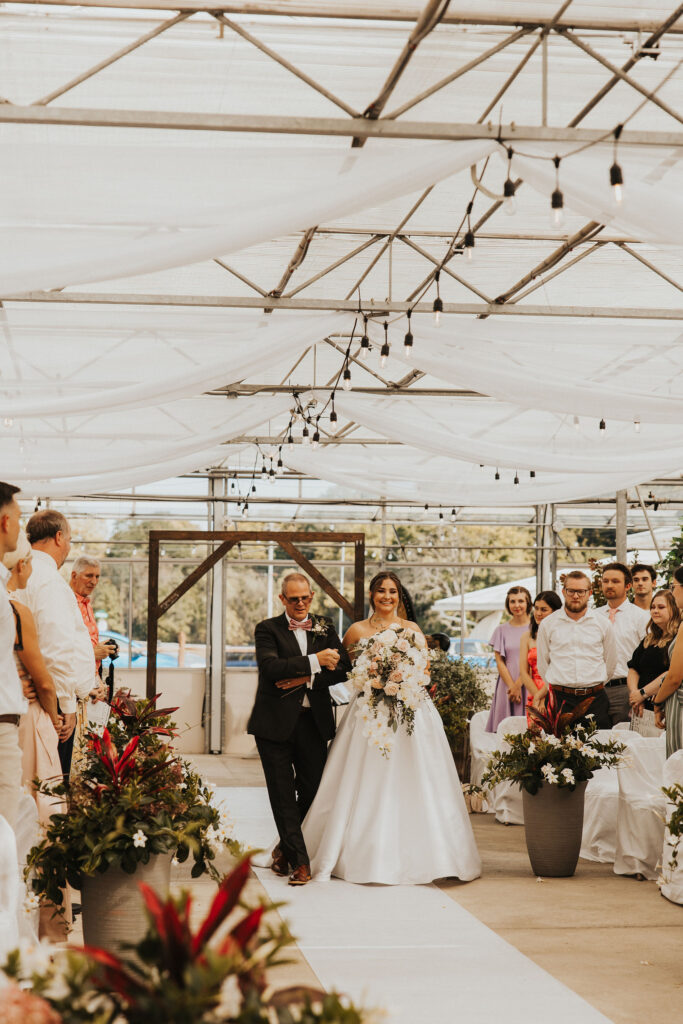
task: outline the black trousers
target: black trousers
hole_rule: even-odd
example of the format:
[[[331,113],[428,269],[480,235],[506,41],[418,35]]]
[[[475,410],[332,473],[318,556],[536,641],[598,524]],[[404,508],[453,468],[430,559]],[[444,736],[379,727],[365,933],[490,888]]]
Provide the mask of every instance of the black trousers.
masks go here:
[[[327,757],[327,741],[321,736],[310,710],[304,709],[300,714],[295,730],[287,741],[276,741],[255,737],[256,744],[263,766],[269,798],[283,853],[292,868],[310,864],[301,829],[301,824],[318,790]]]
[[[584,716],[578,719],[576,724],[586,725],[588,721],[588,714],[593,716],[598,729],[612,729],[612,723],[607,695],[604,688],[595,694],[591,705]],[[566,692],[553,691],[555,707],[560,708],[561,704],[563,712],[572,711],[576,706],[592,695],[577,696]]]
[[[75,728],[70,737],[65,741],[58,742],[58,753],[63,774],[66,776],[66,781],[68,782],[71,766],[75,736]],[[61,713],[61,709],[58,701],[58,709]]]

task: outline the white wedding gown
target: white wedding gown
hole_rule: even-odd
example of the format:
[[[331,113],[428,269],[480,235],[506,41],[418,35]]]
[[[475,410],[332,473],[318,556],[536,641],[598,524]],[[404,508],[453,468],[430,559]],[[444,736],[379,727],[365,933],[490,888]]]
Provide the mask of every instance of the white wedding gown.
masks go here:
[[[353,695],[330,750],[319,790],[302,825],[314,879],[325,880],[333,876],[355,883],[420,884],[451,876],[467,882],[481,875],[481,864],[458,776],[439,714],[428,697],[416,709],[413,735],[409,735],[403,725],[398,728],[389,757],[385,759],[375,747],[371,748],[355,709],[357,695]]]

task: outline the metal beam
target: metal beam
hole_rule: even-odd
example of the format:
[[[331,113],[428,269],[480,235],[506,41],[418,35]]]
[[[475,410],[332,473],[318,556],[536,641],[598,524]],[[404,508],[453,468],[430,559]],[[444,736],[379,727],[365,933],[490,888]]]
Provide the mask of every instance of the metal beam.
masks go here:
[[[421,9],[417,3],[413,9],[389,5],[377,9],[363,0],[253,0],[232,0],[183,0],[183,9],[190,11],[218,11],[233,14],[257,16],[284,16],[288,18],[303,17],[313,19],[353,20],[383,22],[413,22]],[[478,14],[471,4],[463,10],[452,4],[442,20],[442,24],[494,27],[498,26],[509,27],[524,26],[531,30],[547,26],[551,19],[542,17],[531,18],[501,11],[489,14]],[[610,19],[585,13],[571,13],[559,23],[573,28],[620,34],[626,32],[653,32],[659,24],[651,19],[625,16]],[[178,0],[81,0],[78,8],[178,11]],[[18,4],[30,6],[73,6],[70,0],[13,0]],[[670,28],[672,33],[683,34],[683,24]],[[583,12],[590,11],[589,5],[584,5]]]
[[[261,384],[247,384],[242,383],[212,389],[208,395],[220,395],[232,398],[257,394],[300,394],[306,391],[329,393],[339,391],[338,385],[292,384],[283,385]],[[425,397],[470,398],[487,397],[472,389],[449,388],[411,388],[405,391],[397,385],[388,382],[386,387],[353,386],[354,394],[363,394],[385,396],[394,396],[398,394],[406,394],[412,397]],[[53,433],[45,436],[55,436]]]
[[[566,257],[578,243],[585,242],[589,240],[601,230],[602,225],[598,222],[590,222],[560,245],[553,253],[537,265],[503,293],[496,297],[496,302],[502,304],[507,302],[518,292],[546,271],[553,268]]]
[[[66,304],[97,304],[213,308],[278,308],[303,310],[358,312],[358,302],[346,299],[284,298],[264,300],[256,296],[218,296],[116,293],[40,292],[0,295],[0,302],[30,302]],[[565,317],[679,321],[683,319],[683,308],[581,306],[505,305],[478,303],[456,303],[444,302],[444,313],[478,317],[487,316]],[[371,300],[363,303],[363,309],[371,318],[380,317],[390,313],[404,313],[410,310],[417,313],[433,313],[432,302],[378,301]]]
[[[614,125],[596,129],[542,126],[475,124],[444,122],[418,122],[381,120],[371,121],[360,118],[345,118],[223,114],[91,108],[36,107],[5,103],[0,105],[0,123],[62,125],[204,131],[217,131],[231,133],[282,134],[342,137],[364,137],[426,141],[502,140],[506,144],[525,142],[578,143],[597,143],[611,136]],[[676,147],[683,145],[683,132],[625,130],[620,137],[619,145]]]

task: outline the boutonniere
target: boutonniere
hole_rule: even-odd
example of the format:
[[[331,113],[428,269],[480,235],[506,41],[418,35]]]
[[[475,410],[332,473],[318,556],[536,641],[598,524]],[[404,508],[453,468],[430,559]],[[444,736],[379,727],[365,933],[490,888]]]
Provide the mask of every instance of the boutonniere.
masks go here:
[[[329,628],[329,623],[324,617],[314,617],[311,632],[313,636],[320,637],[327,635]]]

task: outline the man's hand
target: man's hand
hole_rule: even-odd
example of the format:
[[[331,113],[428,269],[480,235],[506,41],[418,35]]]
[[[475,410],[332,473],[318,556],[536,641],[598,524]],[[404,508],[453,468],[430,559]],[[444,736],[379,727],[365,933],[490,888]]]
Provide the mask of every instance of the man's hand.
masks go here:
[[[108,689],[105,683],[100,682],[90,691],[89,696],[92,701],[105,701],[108,695]]]
[[[333,671],[338,665],[340,658],[339,652],[335,649],[331,648],[316,653],[318,661],[322,667]]]
[[[76,722],[76,713],[66,713],[63,717],[63,724],[59,734],[59,738],[60,742],[66,742],[75,730]]]
[[[37,699],[37,692],[33,682],[30,677],[22,676],[22,686],[24,697],[31,702]]]
[[[106,642],[99,642],[94,645],[94,654],[95,658],[100,660],[109,657],[114,651],[116,645],[111,640]]]

